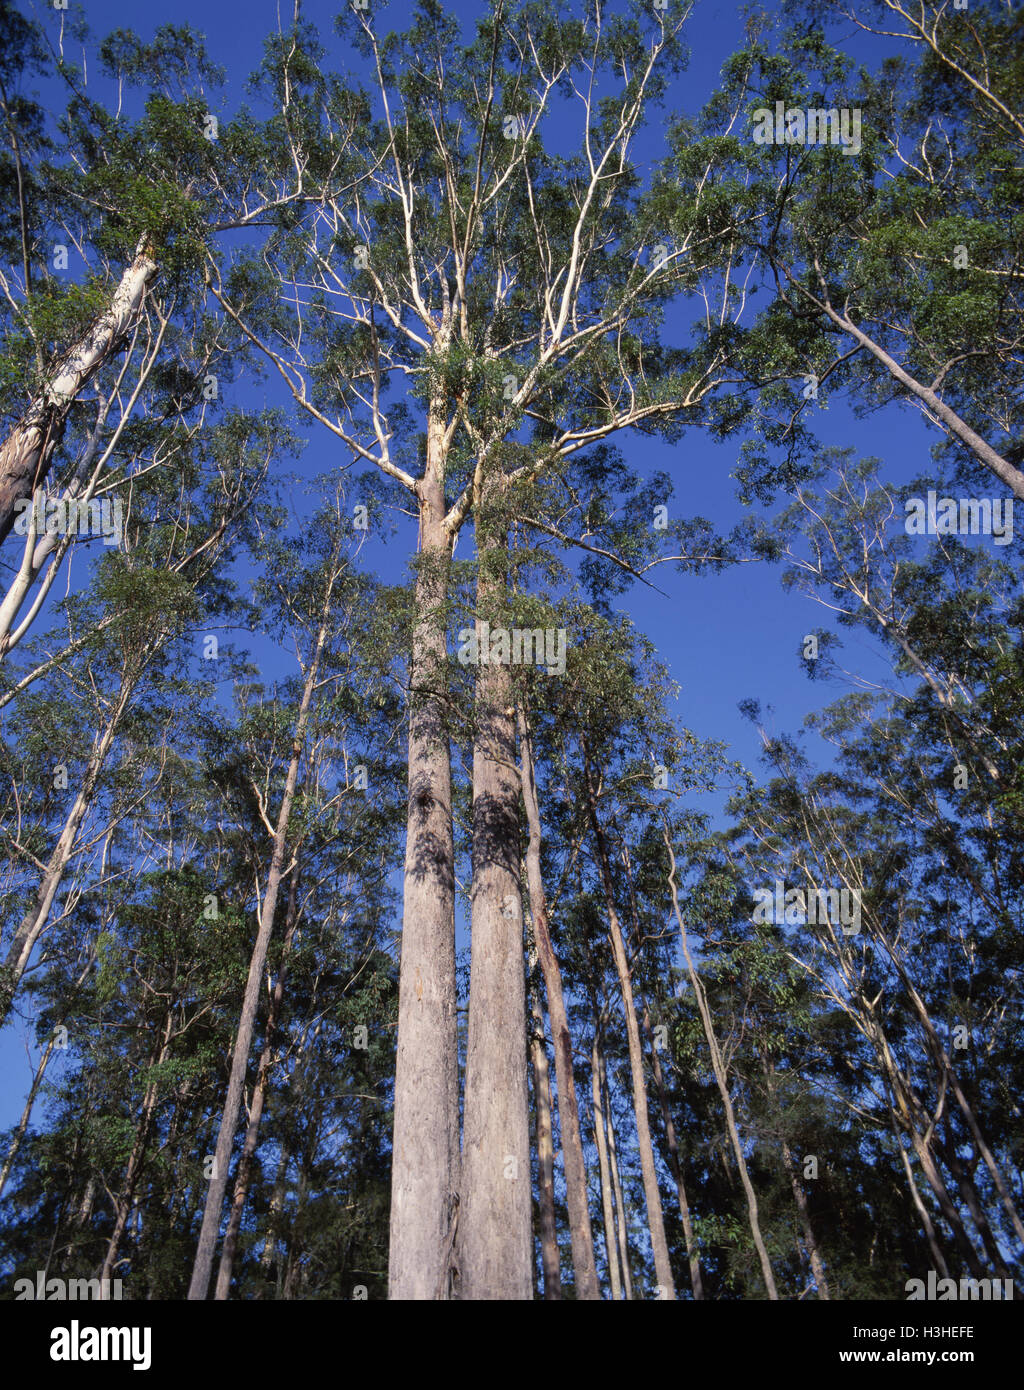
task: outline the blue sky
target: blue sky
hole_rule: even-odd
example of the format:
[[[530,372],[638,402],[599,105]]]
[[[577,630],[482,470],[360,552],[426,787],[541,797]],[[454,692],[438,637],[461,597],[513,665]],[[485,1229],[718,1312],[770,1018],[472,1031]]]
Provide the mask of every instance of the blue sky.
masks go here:
[[[759,563],[736,566],[718,575],[679,576],[667,564],[649,575],[665,595],[639,586],[618,603],[655,642],[661,657],[681,687],[676,715],[700,737],[725,741],[732,757],[755,769],[760,749],[756,731],[739,715],[738,702],[752,695],[775,708],[773,726],[778,732],[797,729],[806,714],[839,692],[823,684],[810,684],[799,667],[797,654],[805,632],[828,625],[825,611],[810,600],[781,590],[781,571]],[[211,57],[228,69],[230,104],[241,98],[243,81],[261,60],[263,38],[277,26],[278,6],[271,0],[250,0],[244,5],[188,0],[153,0],[142,8],[135,0],[89,0],[83,11],[96,37],[116,27],[131,28],[147,39],[161,22],[187,23],[206,34]],[[744,516],[731,478],[741,441],[720,445],[696,432],[688,432],[678,446],[632,438],[622,445],[628,461],[643,472],[665,469],[676,481],[675,514],[704,514],[724,533]],[[854,448],[858,455],[879,455],[889,480],[898,483],[929,469],[929,449],[938,437],[909,409],[889,407],[866,420],[856,420],[845,404],[835,399],[819,415],[822,444]],[[697,0],[687,37],[694,55],[690,68],[672,90],[670,107],[695,112],[715,87],[722,61],[743,42],[743,19],[737,6],[722,0]],[[21,1027],[17,1025],[0,1034],[0,1128],[15,1122],[31,1077]],[[402,518],[399,534],[390,544],[367,547],[367,563],[394,580],[414,544],[411,524]],[[336,466],[336,449],[325,432],[299,424],[299,432],[310,439],[299,468],[307,478]],[[342,62],[340,41],[332,37],[332,18],[339,6],[326,0],[303,0],[303,17],[317,24],[336,62]],[[277,667],[272,647],[254,647],[266,681],[292,673],[291,653],[283,652]],[[404,29],[412,6],[403,0],[386,6],[387,25]],[[877,671],[875,654],[854,644],[847,653],[855,667]],[[657,156],[662,116],[656,116],[649,148]],[[479,12],[477,7],[461,1],[453,7],[461,19]],[[292,0],[280,5],[285,25],[291,20]],[[254,404],[263,400],[264,387],[250,388]],[[276,384],[267,382],[267,400],[275,401]],[[54,28],[58,17],[49,9],[45,23]],[[864,52],[859,39],[850,51]]]

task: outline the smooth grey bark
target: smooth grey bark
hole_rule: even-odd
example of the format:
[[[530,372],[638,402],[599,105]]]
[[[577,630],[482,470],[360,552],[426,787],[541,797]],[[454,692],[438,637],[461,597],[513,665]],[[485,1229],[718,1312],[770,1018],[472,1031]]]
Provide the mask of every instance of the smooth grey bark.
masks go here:
[[[591,1079],[594,1134],[598,1155],[602,1210],[606,1257],[613,1301],[621,1301],[622,1288],[612,1195],[612,1188],[605,1117],[601,1081],[601,1068],[597,1032],[595,1028],[591,1057]]]
[[[442,402],[435,402],[429,417],[424,477],[419,484],[419,562],[409,696],[408,781],[409,786],[396,1063],[389,1257],[389,1299],[402,1300],[448,1299],[451,1292],[451,1253],[459,1216],[459,1091],[454,926],[454,868],[450,752],[447,728],[447,645],[445,631],[451,539],[444,525],[445,428]]]
[[[537,797],[531,735],[522,704],[517,710],[520,741],[520,776],[529,837],[526,855],[528,893],[538,956],[544,980],[554,1053],[558,1111],[576,1294],[577,1300],[599,1300],[601,1296],[595,1261],[587,1186],[587,1178],[574,1073],[571,1036],[569,1030],[560,969],[550,936],[546,898],[541,867],[542,828]]]
[[[632,1276],[628,1234],[627,1217],[617,1158],[617,1140],[608,1081],[605,1055],[602,1048],[599,1052],[600,1082],[606,1117],[609,1165],[615,1206],[615,1222],[617,1245],[621,1264],[623,1291],[626,1302],[633,1300]]]
[[[704,1296],[699,1254],[695,1238],[690,1208],[683,1177],[676,1130],[668,1102],[661,1063],[652,1030],[648,1005],[644,1000],[642,1025],[649,1044],[655,1092],[658,1100],[666,1133],[668,1167],[675,1183],[686,1245],[692,1287],[695,1300],[702,1300]]]
[[[110,358],[138,319],[149,283],[157,273],[157,265],[146,237],[139,242],[131,263],[127,266],[106,310],[53,368],[23,415],[0,446],[0,543],[8,536],[14,523],[17,502],[31,498],[36,488],[45,480],[75,399],[106,360]]]
[[[471,908],[471,963],[458,1238],[458,1297],[469,1300],[530,1300],[533,1292],[525,989],[520,869],[519,780],[515,759],[514,700],[509,666],[484,660],[482,645],[477,669],[473,766],[473,838]],[[504,595],[506,539],[477,505],[475,509],[478,537],[477,630],[496,613]]]
[[[87,762],[81,786],[50,857],[36,893],[35,900],[24,916],[12,940],[0,978],[0,1026],[5,1021],[35,945],[46,928],[51,908],[74,848],[79,828],[91,804],[102,769],[135,686],[135,680],[124,677],[112,710]]]
[[[299,871],[297,865],[290,882],[280,965],[269,1005],[264,1044],[259,1063],[250,1106],[248,1123],[238,1166],[231,1207],[223,1242],[214,1296],[216,1300],[226,1300],[229,1294],[239,1231],[251,1180],[261,1121],[274,1053],[274,1037],[281,1010],[287,973],[287,965],[297,921]]]
[[[668,1101],[663,1070],[651,1023],[650,1011],[646,998],[642,996],[641,1028],[649,1044],[653,1082],[666,1134],[667,1163],[675,1184],[686,1246],[692,1288],[695,1300],[702,1300],[704,1296],[698,1247],[695,1238],[689,1203],[685,1187],[676,1131]],[[635,939],[640,942],[642,936],[637,898],[628,849],[624,844],[623,853],[629,891],[632,922]]]
[[[828,298],[818,298],[792,276],[788,268],[783,267],[788,279],[812,303],[824,313],[832,323],[872,356],[914,397],[921,402],[946,431],[967,447],[983,465],[990,469],[1019,499],[1024,500],[1024,474],[973,430],[954,409],[944,402],[932,385],[925,385],[912,376],[890,353],[852,321],[845,312],[837,311]],[[814,262],[819,275],[821,268]]]
[[[804,1246],[808,1256],[820,1300],[830,1301],[830,1292],[821,1257],[810,1216],[809,1206],[803,1186],[799,1179],[792,1155],[787,1143],[783,1138],[782,1149],[784,1162],[790,1181],[800,1220]]]
[[[561,1301],[560,1265],[554,1195],[554,1161],[550,1081],[544,1029],[544,1019],[535,985],[531,984],[530,1002],[533,1025],[530,1042],[534,1082],[536,1147],[538,1163],[538,1205],[545,1301]]]

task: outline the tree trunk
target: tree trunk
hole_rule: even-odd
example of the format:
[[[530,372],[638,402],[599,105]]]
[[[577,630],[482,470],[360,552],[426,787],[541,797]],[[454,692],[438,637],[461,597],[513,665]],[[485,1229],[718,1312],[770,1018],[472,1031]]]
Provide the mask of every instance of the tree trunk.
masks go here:
[[[695,1301],[704,1297],[699,1254],[694,1234],[690,1209],[684,1182],[675,1126],[668,1103],[663,1071],[651,1024],[650,1012],[646,999],[642,997],[643,1009],[641,1024],[650,1049],[653,1080],[666,1134],[668,1167],[675,1183],[686,1245],[691,1282]],[[629,889],[632,920],[635,939],[640,942],[642,935],[636,894],[628,848],[623,847]]]
[[[921,1223],[937,1272],[944,1278],[949,1277],[949,1270],[942,1250],[938,1242],[934,1224],[915,1181],[908,1154],[901,1141],[894,1107],[889,1107],[890,1125],[896,1147],[899,1153],[913,1203],[919,1215]]]
[[[1024,1225],[1003,1174],[981,1132],[972,1108],[963,1091],[951,1059],[933,1023],[924,1003],[890,944],[886,939],[888,953],[896,966],[924,1029],[934,1058],[946,1082],[950,1087],[982,1158],[992,1178],[994,1185],[1019,1239],[1024,1245]]]
[[[986,1256],[998,1278],[1012,1278],[1011,1272],[1006,1266],[988,1217],[971,1174],[960,1160],[956,1152],[956,1136],[951,1136],[948,1143],[935,1145],[944,1163],[952,1174],[973,1222],[981,1238]]]
[[[536,1134],[538,1165],[538,1205],[545,1301],[561,1301],[560,1267],[554,1194],[554,1166],[550,1084],[544,1030],[544,1021],[535,986],[531,985],[530,997],[533,1026],[530,1040],[534,1079]]]
[[[823,1300],[831,1300],[828,1285],[813,1229],[806,1194],[800,1181],[787,1143],[783,1138],[781,1146],[784,1162],[790,1181],[800,1220],[805,1248],[809,1259],[819,1298]]]
[[[274,1052],[274,1036],[280,1015],[287,972],[287,962],[297,921],[298,889],[298,865],[291,878],[286,915],[286,926],[278,975],[270,1001],[264,1043],[250,1107],[248,1124],[238,1167],[231,1208],[225,1233],[215,1289],[215,1301],[228,1299],[239,1230],[251,1180],[254,1156],[257,1146],[262,1114]]]
[[[951,1201],[944,1181],[936,1163],[930,1143],[919,1132],[916,1127],[910,1126],[909,1135],[925,1176],[934,1194],[939,1207],[954,1237],[955,1242],[974,1278],[984,1278],[987,1272],[984,1264],[968,1234],[959,1213]]]
[[[95,1178],[91,1174],[87,1181],[80,1204],[75,1216],[74,1225],[76,1230],[83,1229],[91,1217],[95,1198]]]
[[[626,1212],[617,1159],[617,1146],[615,1126],[611,1105],[611,1096],[607,1081],[606,1063],[603,1050],[599,1055],[600,1083],[605,1102],[609,1160],[613,1193],[615,1201],[615,1220],[617,1245],[621,1264],[624,1297],[626,1301],[633,1301],[633,1291]]]
[[[134,687],[135,680],[124,677],[114,708],[86,766],[82,784],[37,890],[35,902],[26,913],[13,938],[0,978],[0,1027],[9,1013],[18,986],[27,966],[36,942],[45,929],[51,908],[73,850],[78,831],[91,803],[100,774]]]
[[[447,682],[446,604],[451,541],[444,527],[444,403],[434,403],[428,422],[426,467],[419,489],[419,568],[416,581],[416,612],[409,691],[408,780],[409,787],[395,1084],[388,1298],[426,1300],[448,1297],[451,1239],[457,1214],[459,1158],[459,1094],[454,927],[454,855],[446,697]]]
[[[850,320],[845,312],[837,312],[829,302],[815,300],[834,324],[873,356],[912,395],[924,404],[932,415],[946,431],[962,443],[1013,492],[1018,499],[1024,501],[1024,474],[975,432],[932,388],[921,383],[902,367],[884,348]]]
[[[29,407],[0,446],[0,543],[8,536],[15,521],[17,502],[30,499],[48,474],[54,452],[62,436],[72,404],[96,372],[111,357],[137,320],[149,284],[158,269],[146,237],[139,241],[133,260],[124,272],[109,307],[51,371]]]
[[[527,1300],[532,1297],[531,1210],[524,973],[519,830],[519,780],[516,768],[513,694],[509,665],[485,659],[483,626],[500,608],[505,589],[505,538],[476,508],[478,544],[477,625],[480,658],[476,678],[476,729],[473,760],[473,869],[471,899],[471,964],[458,1239],[459,1297],[468,1300]]]
[[[624,948],[620,923],[614,898],[614,890],[605,838],[598,819],[596,800],[588,755],[584,744],[585,770],[585,792],[609,921],[609,934],[614,962],[620,985],[632,1082],[634,1114],[650,1235],[660,1299],[673,1301],[676,1296],[652,1145],[642,1051],[629,967]]]
[[[17,1127],[11,1139],[0,1174],[0,1197],[2,1195],[28,1125],[39,1088],[43,1080],[55,1046],[55,1037],[52,1032],[46,1047],[34,1074],[30,1090]]]
[[[676,1132],[668,1102],[664,1081],[663,1071],[652,1031],[648,1006],[644,1000],[642,1023],[649,1044],[655,1090],[665,1127],[668,1152],[668,1166],[675,1183],[686,1245],[693,1294],[695,1300],[702,1300],[704,1296],[699,1254],[694,1235],[691,1213],[685,1188]]]
[[[38,1092],[43,1080],[55,1046],[56,1033],[72,1005],[68,1004],[60,1017],[53,1026],[46,1047],[34,1074],[32,1084],[18,1125],[10,1142],[0,1175],[0,1197],[2,1195],[27,1128]],[[75,982],[73,997],[85,982],[93,963],[94,958],[91,952],[85,966]]]
[[[601,1083],[601,1070],[596,1026],[592,1047],[591,1066],[592,1100],[595,1140],[598,1152],[605,1248],[613,1301],[620,1301],[622,1296],[622,1284],[616,1238],[607,1137]]]
[[[862,1031],[873,1046],[891,1096],[890,1107],[894,1118],[907,1134],[938,1206],[973,1277],[985,1277],[985,1267],[949,1195],[933,1151],[935,1125],[944,1101],[945,1079],[940,1077],[941,1097],[934,1117],[930,1117],[921,1104],[912,1086],[895,1061],[885,1031],[872,1012],[861,1010]]]
[[[287,833],[300,769],[305,731],[327,633],[333,579],[325,596],[325,611],[305,683],[298,713],[291,755],[273,841],[273,849],[256,940],[253,948],[232,1059],[230,1077],[215,1152],[214,1173],[210,1180],[188,1298],[194,1301],[204,1301],[207,1296],[248,1062],[262,979],[284,867]]]
[[[539,962],[543,973],[554,1051],[558,1110],[576,1293],[578,1300],[599,1300],[601,1295],[596,1269],[587,1186],[587,1179],[574,1074],[571,1037],[565,1007],[561,974],[550,937],[541,866],[542,831],[536,789],[531,736],[522,704],[518,709],[522,791],[529,836],[526,858],[529,899]]]
[[[680,907],[675,879],[676,861],[666,824],[664,831],[664,838],[669,860],[669,886],[687,968],[711,1056],[713,1070],[724,1108],[727,1127],[747,1201],[748,1219],[752,1237],[759,1259],[768,1297],[772,1302],[779,1299],[770,1262],[760,1229],[758,1205],[743,1153],[728,1087],[726,1068],[719,1048],[705,994],[690,953],[687,934]]]

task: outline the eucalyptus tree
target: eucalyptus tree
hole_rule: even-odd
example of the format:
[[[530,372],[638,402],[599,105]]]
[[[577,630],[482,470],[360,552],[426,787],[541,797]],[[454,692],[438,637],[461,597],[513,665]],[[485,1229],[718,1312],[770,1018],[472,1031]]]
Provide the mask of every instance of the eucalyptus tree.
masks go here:
[[[99,40],[82,28],[83,67],[76,67],[55,50],[46,20],[29,22],[5,3],[0,109],[4,129],[2,178],[13,197],[1,231],[6,252],[0,278],[0,324],[5,338],[0,403],[0,540],[6,539],[13,572],[0,605],[0,658],[24,638],[64,573],[77,585],[73,562],[88,543],[119,544],[138,483],[154,471],[176,467],[177,454],[201,448],[232,396],[240,358],[237,332],[212,306],[202,270],[207,247],[229,228],[235,236],[266,211],[251,199],[251,179],[238,152],[253,140],[245,121],[221,120],[224,74],[211,61],[201,37],[186,26],[162,25],[149,43],[122,29]],[[28,85],[45,82],[48,113]],[[296,195],[294,182],[274,195],[276,203]]]
[[[787,578],[838,614],[840,625],[872,633],[892,666],[889,680],[847,673],[834,635],[804,664],[811,675],[841,677],[862,688],[807,721],[837,751],[837,773],[814,775],[792,740],[765,736],[766,754],[778,775],[766,804],[750,814],[765,879],[793,877],[807,886],[838,883],[860,903],[865,927],[847,932],[819,922],[791,951],[828,1005],[842,1014],[867,1047],[860,1103],[883,1131],[887,1128],[935,1268],[958,1262],[976,1277],[987,1268],[1001,1276],[1021,1246],[1022,1234],[999,1107],[1014,1047],[1001,1022],[1016,987],[1014,888],[1019,879],[1019,646],[1014,637],[1020,622],[1019,568],[989,553],[990,537],[967,541],[946,535],[924,548],[905,533],[898,492],[879,483],[876,464],[836,459],[824,485],[804,492],[782,517],[773,544],[786,547]]]
[[[302,681],[294,711],[269,712],[270,725],[284,723],[288,756],[283,782],[271,761],[260,784],[250,770],[248,777],[270,840],[270,856],[261,889],[257,872],[258,928],[251,953],[245,993],[232,1054],[232,1064],[189,1293],[191,1299],[206,1298],[220,1224],[267,955],[280,901],[288,900],[286,935],[293,936],[297,920],[297,867],[305,852],[303,827],[291,824],[298,798],[308,818],[317,787],[308,785],[309,771],[321,761],[317,728],[324,720],[318,709],[326,688],[334,691],[335,702],[353,699],[372,669],[363,655],[373,630],[369,612],[375,596],[370,585],[353,572],[353,555],[360,533],[352,529],[344,512],[344,491],[338,486],[333,501],[308,520],[308,535],[271,547],[268,568],[258,596],[267,616],[278,614],[296,648]],[[343,729],[332,731],[343,745],[334,758],[341,768],[333,795],[322,799],[331,805],[367,787],[367,767],[361,764],[350,777]],[[250,1114],[249,1154],[256,1144],[265,1077],[257,1084],[258,1106]],[[217,1294],[226,1296],[232,1262],[228,1255]],[[359,817],[348,818],[346,833],[356,841],[360,834]],[[363,668],[358,684],[353,675],[358,664]],[[270,808],[278,800],[273,822]],[[244,1181],[238,1195],[244,1202]]]
[[[654,1267],[656,1297],[674,1298],[675,1282],[665,1225],[650,1115],[641,1032],[641,1011],[634,996],[633,974],[642,939],[631,940],[615,843],[620,818],[631,816],[631,802],[660,783],[654,765],[647,773],[630,755],[643,740],[666,749],[667,763],[676,764],[682,745],[660,711],[667,691],[664,675],[653,666],[651,650],[627,625],[615,625],[579,604],[561,620],[574,635],[564,681],[552,682],[549,694],[535,687],[533,720],[543,719],[544,746],[555,740],[554,786],[565,783],[561,798],[577,810],[558,818],[559,837],[579,876],[579,970],[585,980],[598,1016],[594,1021],[594,1119],[602,1176],[608,1268],[614,1297],[620,1288],[617,1266],[621,1259],[622,1286],[631,1297],[624,1211],[616,1189],[617,1222],[611,1222],[612,1190],[619,1188],[615,1150],[604,1104],[604,1055],[616,1039],[615,1017],[620,1006],[627,1044],[628,1083]],[[560,980],[549,998],[554,1032],[559,1006]],[[614,965],[607,983],[602,974]],[[566,1152],[567,1190],[570,1154]],[[532,739],[523,752],[532,754]]]
[[[602,8],[496,3],[478,18],[474,41],[460,44],[456,21],[433,0],[424,0],[408,33],[380,38],[365,11],[347,21],[371,90],[324,71],[323,52],[307,25],[272,40],[260,81],[285,142],[267,168],[271,184],[302,168],[306,200],[289,208],[261,254],[211,269],[212,287],[226,313],[264,354],[303,412],[333,434],[345,456],[370,462],[392,481],[418,522],[417,607],[410,666],[409,800],[395,1133],[392,1286],[394,1297],[445,1298],[452,1288],[445,1261],[459,1237],[461,1297],[529,1296],[526,1184],[503,1178],[506,1162],[527,1173],[522,984],[503,974],[522,942],[517,853],[511,845],[516,779],[502,770],[515,737],[499,665],[479,670],[478,817],[507,827],[500,855],[475,859],[481,876],[473,896],[477,961],[471,983],[471,1079],[461,1180],[455,1033],[454,894],[445,625],[451,552],[469,516],[477,515],[479,549],[491,556],[491,591],[501,588],[501,509],[510,488],[536,482],[570,457],[625,429],[671,428],[698,411],[720,383],[721,353],[668,348],[660,338],[663,307],[708,271],[708,293],[695,312],[702,334],[738,309],[728,274],[731,210],[709,190],[683,199],[647,194],[637,147],[649,113],[680,64],[683,16],[656,11],[610,16]],[[569,121],[579,147],[566,157],[546,135],[550,120]],[[485,1014],[507,984],[514,992],[489,1026]]]
[[[159,472],[137,487],[122,550],[109,552],[96,567],[88,588],[63,600],[56,627],[72,636],[62,651],[39,662],[29,649],[26,674],[15,671],[7,677],[4,704],[16,699],[20,727],[30,733],[4,751],[12,766],[13,786],[6,799],[4,836],[16,894],[0,989],[0,1019],[4,1019],[39,940],[51,926],[51,913],[70,865],[103,842],[102,817],[95,823],[98,793],[112,790],[123,814],[134,790],[108,768],[123,749],[132,757],[149,755],[145,743],[136,747],[119,739],[126,723],[143,723],[147,684],[172,681],[174,663],[201,624],[224,617],[232,608],[231,588],[217,567],[253,529],[261,509],[260,491],[270,458],[287,437],[271,419],[247,420],[237,416],[211,432],[195,455],[180,452],[178,486]],[[85,724],[76,701],[91,712]]]
[[[702,118],[708,146],[719,152],[718,178],[730,181],[747,212],[742,231],[753,283],[769,292],[769,302],[738,345],[736,364],[768,389],[775,411],[791,433],[810,427],[829,392],[846,387],[865,413],[894,400],[918,409],[974,486],[983,467],[1017,498],[1024,498],[1021,445],[1022,262],[1021,167],[1024,134],[1020,16],[1008,6],[986,5],[976,11],[917,0],[832,0],[824,6],[787,5],[781,16],[759,18],[725,68],[723,85]],[[854,26],[884,39],[882,58],[873,68],[858,67],[845,49]],[[721,114],[738,106],[743,111],[723,140]],[[681,180],[683,188],[704,175],[701,165]]]

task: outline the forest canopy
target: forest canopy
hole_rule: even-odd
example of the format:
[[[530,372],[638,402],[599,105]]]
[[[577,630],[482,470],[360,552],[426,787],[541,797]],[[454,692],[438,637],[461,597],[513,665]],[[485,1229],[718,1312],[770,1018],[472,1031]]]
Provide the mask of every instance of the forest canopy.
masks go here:
[[[679,0],[522,0],[256,6],[229,16],[170,0],[127,25],[128,6],[0,5],[0,1302],[77,1296],[131,1300],[511,1300],[840,1301],[1012,1296],[1023,1275],[1024,588],[1014,511],[1024,489],[1024,19],[1000,0],[796,0],[716,17]]]

